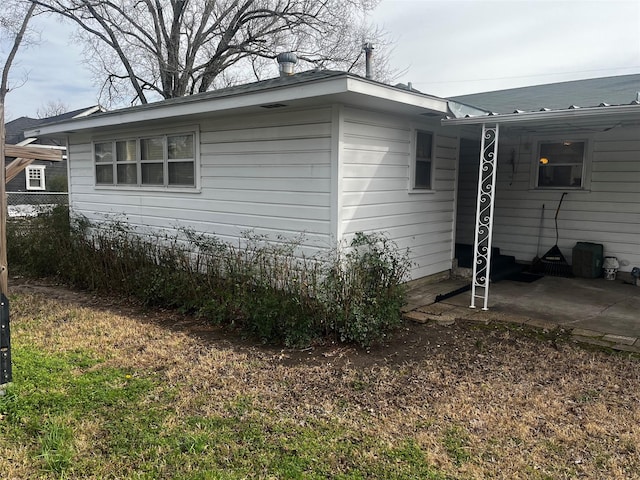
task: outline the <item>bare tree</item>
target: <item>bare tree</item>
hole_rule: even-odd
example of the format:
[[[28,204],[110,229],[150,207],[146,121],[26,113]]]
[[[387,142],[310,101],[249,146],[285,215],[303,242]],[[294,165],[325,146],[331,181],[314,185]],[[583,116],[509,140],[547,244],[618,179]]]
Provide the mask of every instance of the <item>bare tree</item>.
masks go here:
[[[51,100],[47,102],[39,108],[37,109],[36,114],[37,118],[42,119],[60,115],[65,113],[69,111],[69,107],[60,100]]]
[[[172,98],[206,91],[253,78],[260,79],[265,76],[265,68],[270,62],[273,74],[273,58],[282,51],[294,51],[306,66],[364,71],[361,47],[364,41],[376,42],[380,58],[386,43],[385,35],[378,29],[366,27],[365,14],[374,8],[380,0],[30,0],[44,8],[76,23],[85,46],[87,63],[101,80],[102,88],[108,100],[119,99],[129,96],[131,103],[145,103],[156,98]]]

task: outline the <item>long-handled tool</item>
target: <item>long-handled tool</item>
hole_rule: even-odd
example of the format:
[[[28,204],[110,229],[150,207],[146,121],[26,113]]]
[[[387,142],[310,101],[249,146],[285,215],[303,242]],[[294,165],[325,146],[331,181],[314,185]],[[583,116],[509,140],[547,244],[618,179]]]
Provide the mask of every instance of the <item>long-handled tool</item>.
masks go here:
[[[555,245],[542,256],[540,260],[544,268],[543,270],[545,274],[555,276],[571,276],[571,267],[562,253],[558,246],[559,235],[558,230],[558,215],[564,198],[567,194],[567,192],[563,192],[555,214],[555,219],[556,241]]]
[[[540,245],[543,226],[545,210],[545,205],[543,202],[542,206],[539,226],[537,243],[536,254],[531,263],[530,271],[536,273],[540,273],[544,271],[544,267],[541,261],[540,254]]]

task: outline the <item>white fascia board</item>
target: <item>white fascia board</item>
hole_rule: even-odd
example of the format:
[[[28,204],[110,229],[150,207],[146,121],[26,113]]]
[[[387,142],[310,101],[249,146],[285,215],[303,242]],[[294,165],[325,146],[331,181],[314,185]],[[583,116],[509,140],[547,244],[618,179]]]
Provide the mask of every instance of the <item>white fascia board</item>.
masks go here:
[[[177,103],[170,103],[158,102],[120,111],[108,112],[106,114],[75,119],[48,126],[43,126],[26,132],[38,136],[44,136],[111,126],[157,120],[230,110],[302,99],[347,92],[346,78],[342,77],[280,87],[253,92],[247,92],[206,99],[198,99]]]
[[[534,123],[542,121],[561,120],[569,120],[616,116],[620,117],[633,116],[640,116],[640,105],[621,105],[615,106],[584,107],[571,109],[546,111],[526,112],[507,114],[488,115],[460,118],[444,119],[440,120],[442,125],[468,125],[516,123]]]
[[[434,97],[423,94],[386,86],[381,84],[351,77],[347,78],[349,91],[383,99],[394,102],[423,108],[441,113],[448,113],[448,107],[447,100],[438,97]]]
[[[60,134],[90,129],[194,115],[219,112],[263,105],[273,104],[340,94],[358,93],[402,104],[414,106],[442,113],[447,113],[447,104],[446,100],[405,91],[345,75],[335,78],[328,78],[306,83],[295,84],[256,91],[239,93],[224,96],[180,102],[150,104],[135,108],[100,115],[78,118],[57,124],[41,126],[25,133],[35,136],[43,136]]]

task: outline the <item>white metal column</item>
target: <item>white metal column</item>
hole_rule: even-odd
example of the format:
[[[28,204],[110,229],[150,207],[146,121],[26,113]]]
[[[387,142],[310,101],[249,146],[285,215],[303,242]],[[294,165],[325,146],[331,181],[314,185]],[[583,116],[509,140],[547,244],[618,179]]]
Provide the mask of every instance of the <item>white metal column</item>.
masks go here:
[[[479,171],[474,248],[472,291],[470,308],[476,308],[476,298],[483,299],[483,310],[488,310],[488,303],[490,276],[493,221],[497,164],[499,124],[489,128],[483,123]]]

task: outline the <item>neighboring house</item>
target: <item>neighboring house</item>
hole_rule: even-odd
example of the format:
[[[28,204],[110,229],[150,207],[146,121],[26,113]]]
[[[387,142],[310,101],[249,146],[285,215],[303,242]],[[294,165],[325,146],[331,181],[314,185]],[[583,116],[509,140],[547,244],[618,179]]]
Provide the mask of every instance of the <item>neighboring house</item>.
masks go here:
[[[246,229],[274,236],[306,233],[306,249],[327,248],[359,231],[385,231],[397,244],[411,249],[412,279],[451,271],[456,243],[473,243],[475,231],[484,230],[475,220],[480,136],[483,123],[491,133],[499,125],[497,184],[489,183],[496,193],[493,245],[525,262],[555,243],[553,217],[562,192],[569,192],[559,216],[560,247],[569,256],[576,241],[603,242],[606,253],[630,262],[628,268],[640,262],[640,106],[635,102],[638,77],[625,79],[619,96],[599,95],[610,90],[613,79],[602,79],[580,91],[576,82],[552,86],[553,95],[566,101],[546,100],[541,86],[448,100],[384,84],[342,72],[311,71],[250,84],[44,125],[27,134],[68,139],[70,167],[70,205],[75,212],[100,221],[106,214],[122,216],[135,227],[168,228],[187,227],[233,241]],[[518,102],[532,109],[526,99],[536,105],[534,112],[509,113],[502,106]],[[608,101],[626,105],[588,108],[565,108],[577,103],[587,107]],[[546,209],[539,247],[538,238],[543,203]],[[469,105],[500,112],[496,116]],[[539,163],[540,153],[549,158],[546,164]],[[537,111],[547,105],[559,110]],[[585,94],[573,101],[571,93]],[[572,146],[571,155],[562,149]]]
[[[66,156],[65,159],[61,162],[35,160],[14,178],[7,182],[6,188],[8,192],[43,192],[55,190],[59,191],[61,187],[67,186],[67,165]],[[37,137],[24,137],[24,131],[33,129],[39,126],[73,118],[81,118],[102,110],[98,105],[46,118],[38,119],[27,117],[21,117],[6,124],[6,143],[24,146],[29,145],[49,147],[66,151],[66,145],[62,142],[49,139],[41,139]],[[7,158],[4,164],[9,164],[14,158]]]

